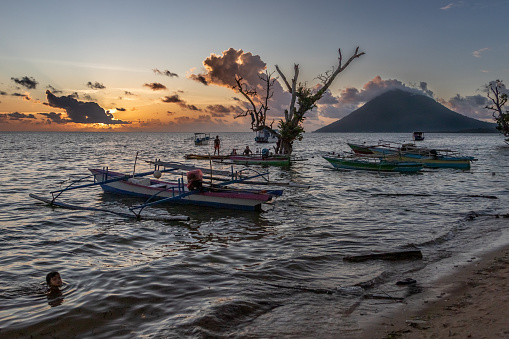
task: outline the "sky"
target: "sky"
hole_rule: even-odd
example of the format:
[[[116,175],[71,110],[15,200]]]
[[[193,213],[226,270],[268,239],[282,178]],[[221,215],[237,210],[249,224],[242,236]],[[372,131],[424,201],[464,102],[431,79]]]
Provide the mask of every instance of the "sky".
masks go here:
[[[400,88],[429,96],[458,113],[481,120],[492,121],[491,112],[484,108],[487,102],[484,86],[494,80],[509,81],[509,44],[507,22],[509,14],[509,0],[385,0],[334,0],[326,1],[274,0],[158,1],[152,0],[44,1],[3,0],[0,15],[0,131],[61,131],[248,132],[251,126],[249,117],[238,117],[247,107],[243,96],[230,88],[237,74],[250,86],[260,89],[259,73],[274,72],[277,64],[288,80],[292,78],[294,63],[299,65],[299,81],[314,89],[320,85],[319,76],[338,67],[339,49],[344,61],[357,49],[365,54],[353,61],[336,79],[317,107],[306,115],[305,130],[309,132],[338,120],[387,90]],[[278,78],[270,104],[269,120],[278,122],[291,100]]]

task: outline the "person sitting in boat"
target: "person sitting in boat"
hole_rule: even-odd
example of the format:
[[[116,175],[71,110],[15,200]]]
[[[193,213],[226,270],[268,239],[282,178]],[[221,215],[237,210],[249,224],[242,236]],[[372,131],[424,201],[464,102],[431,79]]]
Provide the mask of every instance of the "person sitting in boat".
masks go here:
[[[187,172],[187,182],[188,180],[187,186],[189,190],[201,190],[203,181],[202,182],[203,177],[203,173],[200,169],[196,169]]]
[[[219,136],[215,136],[217,137],[214,140],[214,156],[216,153],[216,149],[217,151],[217,155],[219,155],[220,145],[220,141]]]
[[[243,155],[248,155],[252,154],[252,152],[249,147],[250,146],[246,146],[245,150],[243,151]]]
[[[232,149],[232,153],[231,151],[230,155],[237,155],[237,149],[233,148],[235,149]]]
[[[262,156],[262,158],[266,158],[270,155],[269,150],[270,149],[264,148],[263,148],[261,152]]]

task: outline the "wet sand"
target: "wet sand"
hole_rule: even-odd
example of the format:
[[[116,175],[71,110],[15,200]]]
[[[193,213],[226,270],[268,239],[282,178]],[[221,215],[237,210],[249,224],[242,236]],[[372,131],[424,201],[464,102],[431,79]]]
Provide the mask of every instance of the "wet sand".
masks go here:
[[[491,252],[461,264],[456,265],[449,275],[432,282],[429,287],[424,289],[423,294],[417,294],[408,298],[402,303],[396,305],[374,319],[367,320],[366,324],[362,328],[359,338],[503,338],[509,338],[509,246],[505,246]]]

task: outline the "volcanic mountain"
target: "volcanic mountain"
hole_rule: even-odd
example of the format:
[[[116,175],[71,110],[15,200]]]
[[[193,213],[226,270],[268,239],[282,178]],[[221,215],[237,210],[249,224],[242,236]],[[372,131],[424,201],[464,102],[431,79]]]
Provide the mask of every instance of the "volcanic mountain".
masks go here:
[[[449,109],[427,96],[396,89],[384,93],[368,102],[358,109],[341,119],[317,130],[315,132],[383,132],[405,133],[415,131],[432,132],[497,132],[495,123],[485,122],[464,116]]]

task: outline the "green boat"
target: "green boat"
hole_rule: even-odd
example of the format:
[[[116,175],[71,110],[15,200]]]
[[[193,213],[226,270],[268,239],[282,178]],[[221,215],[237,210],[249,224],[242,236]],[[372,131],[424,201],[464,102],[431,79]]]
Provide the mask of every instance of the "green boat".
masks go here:
[[[321,156],[326,160],[334,167],[338,169],[349,170],[357,170],[381,172],[415,173],[419,171],[423,168],[423,164],[414,162],[398,161],[390,161],[381,159],[374,157],[344,156],[338,156],[334,157],[328,156]]]

